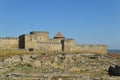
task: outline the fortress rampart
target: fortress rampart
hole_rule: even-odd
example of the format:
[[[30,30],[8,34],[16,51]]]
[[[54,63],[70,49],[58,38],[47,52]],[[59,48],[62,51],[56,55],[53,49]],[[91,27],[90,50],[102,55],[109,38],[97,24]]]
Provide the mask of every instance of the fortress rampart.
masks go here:
[[[20,39],[13,37],[0,37],[0,49],[18,49],[18,40]]]
[[[102,44],[98,45],[91,44],[89,45],[80,45],[80,44],[78,45],[76,44],[74,39],[70,38],[71,39],[65,39],[65,38],[59,31],[58,35],[57,33],[53,39],[50,39],[49,36],[49,32],[45,31],[33,31],[31,32],[29,33],[31,34],[23,34],[21,35],[17,38],[12,37],[8,37],[4,38],[5,37],[0,37],[0,49],[24,49],[29,51],[38,50],[52,51],[65,52],[91,52],[95,53],[106,54],[107,52],[107,46],[105,45],[100,45]]]
[[[73,50],[76,52],[81,52],[79,51],[83,52],[81,51],[85,52],[89,52],[101,54],[102,53],[103,54],[107,53],[107,46],[105,45],[99,45],[95,44],[97,45],[90,44],[92,45],[88,44],[90,45],[75,45]]]

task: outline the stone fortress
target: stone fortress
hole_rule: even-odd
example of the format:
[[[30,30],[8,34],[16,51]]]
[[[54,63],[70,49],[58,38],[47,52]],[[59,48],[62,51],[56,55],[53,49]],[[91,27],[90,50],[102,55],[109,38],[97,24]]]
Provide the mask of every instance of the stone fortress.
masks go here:
[[[66,52],[91,52],[95,53],[106,54],[107,52],[107,47],[106,45],[96,44],[98,45],[93,44],[87,45],[79,45],[75,43],[74,39],[66,39],[59,31],[52,40],[51,38],[50,40],[49,36],[49,32],[45,31],[34,31],[30,32],[30,34],[25,34],[21,35],[17,38],[11,37],[4,37],[6,38],[0,37],[0,49],[19,49],[31,51],[40,50],[51,51]]]

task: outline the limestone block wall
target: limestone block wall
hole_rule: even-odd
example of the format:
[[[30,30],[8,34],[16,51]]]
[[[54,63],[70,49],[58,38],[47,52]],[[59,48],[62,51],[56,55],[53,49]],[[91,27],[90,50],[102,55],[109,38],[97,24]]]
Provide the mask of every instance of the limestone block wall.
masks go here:
[[[54,51],[61,51],[61,49],[62,45],[60,43],[56,42],[39,42],[37,45],[37,49],[43,50]]]
[[[102,54],[106,54],[107,52],[107,46],[105,45],[76,45],[74,46],[73,47],[73,51],[79,52],[83,52],[81,51],[85,52],[83,51],[96,53],[100,54],[98,53]]]
[[[53,39],[51,39],[45,42],[46,41],[38,41],[37,44],[37,49],[45,50],[52,51],[61,51],[62,49],[62,47],[61,40]]]
[[[0,38],[0,49],[18,49],[19,43],[18,45],[19,41],[18,43],[19,39],[18,38],[8,37],[4,38]]]
[[[61,43],[61,39],[49,39],[48,42],[50,42]]]

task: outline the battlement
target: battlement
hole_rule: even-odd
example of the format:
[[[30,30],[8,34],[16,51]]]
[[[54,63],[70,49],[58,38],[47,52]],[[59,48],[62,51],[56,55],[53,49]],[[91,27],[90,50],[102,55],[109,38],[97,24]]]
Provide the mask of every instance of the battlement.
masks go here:
[[[106,54],[107,52],[107,46],[106,45],[98,44],[85,44],[79,45],[81,44],[77,44],[73,47],[71,48],[74,48],[74,51],[78,52],[82,51],[95,53],[102,54]]]
[[[76,44],[76,46],[87,47],[87,46],[92,47],[100,46],[101,47],[108,47],[106,45],[98,44]]]
[[[0,37],[0,40],[18,40],[18,38],[14,37]]]
[[[34,35],[45,34],[49,34],[49,32],[45,31],[34,31],[30,32],[30,35]]]

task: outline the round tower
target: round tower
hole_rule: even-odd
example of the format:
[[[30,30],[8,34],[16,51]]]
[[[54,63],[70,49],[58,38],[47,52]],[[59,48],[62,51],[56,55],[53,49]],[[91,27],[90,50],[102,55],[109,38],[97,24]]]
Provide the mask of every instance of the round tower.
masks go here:
[[[49,40],[49,32],[45,31],[34,31],[30,32],[30,35],[33,35],[37,37],[37,40],[44,41]]]

